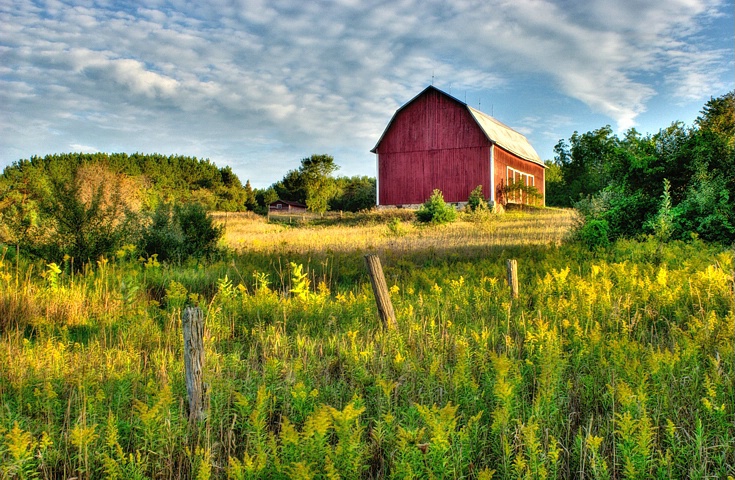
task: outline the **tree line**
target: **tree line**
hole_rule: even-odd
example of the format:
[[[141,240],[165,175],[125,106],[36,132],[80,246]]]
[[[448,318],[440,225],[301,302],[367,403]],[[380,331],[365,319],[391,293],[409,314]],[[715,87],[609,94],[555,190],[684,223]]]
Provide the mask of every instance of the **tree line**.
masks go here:
[[[577,208],[586,220],[579,233],[592,244],[604,244],[617,238],[651,234],[663,239],[687,239],[695,235],[704,240],[726,243],[735,242],[735,90],[722,96],[708,100],[692,127],[676,122],[654,134],[644,135],[632,128],[619,137],[607,126],[582,134],[575,131],[568,141],[562,140],[556,145],[554,161],[547,161],[546,184],[546,205]]]
[[[358,211],[375,205],[375,182],[367,177],[333,177],[332,173],[338,169],[332,156],[316,155],[303,159],[300,169],[289,171],[284,179],[263,190],[252,189],[248,180],[244,186],[229,166],[220,168],[207,159],[176,155],[141,154],[69,153],[20,160],[5,168],[0,177],[0,246],[14,246],[13,251],[52,261],[75,257],[78,265],[114,254],[132,244],[140,254],[166,259],[183,259],[193,256],[209,256],[217,251],[217,243],[222,233],[208,213],[213,210],[267,213],[269,204],[279,198],[305,203],[312,211],[323,212],[329,209]]]
[[[47,155],[43,157],[35,156],[17,161],[5,168],[0,178],[3,197],[28,197],[43,190],[48,184],[56,179],[69,180],[92,169],[103,172],[107,182],[125,177],[127,194],[136,189],[135,194],[144,205],[154,208],[159,202],[182,201],[195,201],[210,210],[240,210],[245,202],[245,190],[239,179],[228,165],[220,168],[207,159],[178,155],[107,153],[68,153]]]
[[[315,154],[302,159],[299,168],[287,172],[283,178],[266,189],[256,191],[256,204],[254,210],[265,214],[269,204],[279,199],[296,202],[306,205],[309,210],[322,214],[328,210],[355,212],[372,208],[376,205],[376,186],[375,179],[367,176],[340,177],[334,177],[333,173],[339,169],[332,156],[324,154],[319,155]]]
[[[133,246],[141,255],[183,259],[192,256],[209,256],[215,251],[222,232],[207,214],[207,209],[239,204],[243,188],[229,167],[220,169],[207,160],[178,156],[107,154],[60,154],[21,160],[7,167],[0,176],[0,246],[15,246],[11,251],[57,263],[64,259],[75,259],[77,267],[105,256],[110,257]]]

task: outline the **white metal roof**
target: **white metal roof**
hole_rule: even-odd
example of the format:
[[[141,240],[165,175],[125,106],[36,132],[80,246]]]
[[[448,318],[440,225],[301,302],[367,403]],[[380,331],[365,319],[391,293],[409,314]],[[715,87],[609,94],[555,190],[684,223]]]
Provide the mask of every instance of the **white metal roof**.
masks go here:
[[[544,166],[543,162],[540,158],[535,150],[528,141],[525,136],[500,122],[494,118],[467,105],[468,109],[489,140],[504,149],[522,158]]]

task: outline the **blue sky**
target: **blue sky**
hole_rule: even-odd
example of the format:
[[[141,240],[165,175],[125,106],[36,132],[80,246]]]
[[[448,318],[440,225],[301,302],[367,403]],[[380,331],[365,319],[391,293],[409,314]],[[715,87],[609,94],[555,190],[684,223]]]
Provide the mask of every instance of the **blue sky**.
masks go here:
[[[706,101],[735,88],[734,6],[732,0],[455,0],[319,1],[283,0],[147,1],[143,3],[99,0],[0,1],[0,167],[30,156],[74,151],[182,154],[212,159],[219,166],[230,165],[240,178],[258,187],[268,186],[313,153],[333,154],[342,175],[375,175],[375,158],[370,152],[395,110],[431,83],[525,134],[543,159],[553,158],[553,146],[576,131],[585,132],[609,124],[620,133],[632,127],[650,134],[678,119],[691,125]]]

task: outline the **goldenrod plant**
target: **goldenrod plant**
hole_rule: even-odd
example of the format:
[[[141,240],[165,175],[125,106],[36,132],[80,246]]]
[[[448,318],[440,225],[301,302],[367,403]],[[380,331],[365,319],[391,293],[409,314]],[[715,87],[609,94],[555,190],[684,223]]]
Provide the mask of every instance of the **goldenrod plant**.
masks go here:
[[[0,478],[224,479],[533,478],[729,478],[735,467],[732,251],[703,241],[618,240],[591,253],[586,246],[566,241],[575,217],[571,211],[547,209],[509,212],[494,219],[491,231],[464,217],[441,228],[424,228],[403,217],[405,235],[385,235],[392,214],[383,213],[363,224],[324,224],[286,227],[255,218],[229,219],[225,235],[231,252],[224,258],[167,263],[129,248],[82,265],[29,259],[6,251],[0,269]],[[203,312],[207,413],[200,423],[188,422],[181,313],[191,305]],[[362,257],[374,251],[380,255],[398,326],[383,331]],[[519,298],[511,300],[505,277],[505,259],[518,258]]]

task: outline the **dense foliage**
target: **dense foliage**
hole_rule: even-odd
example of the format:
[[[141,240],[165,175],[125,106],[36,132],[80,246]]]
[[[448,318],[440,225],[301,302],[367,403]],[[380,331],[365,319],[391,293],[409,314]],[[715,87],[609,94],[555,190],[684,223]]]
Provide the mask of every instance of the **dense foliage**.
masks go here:
[[[556,157],[547,182],[547,205],[576,206],[586,218],[606,223],[611,239],[654,232],[655,219],[660,213],[665,184],[669,185],[667,194],[672,238],[689,238],[693,233],[706,240],[729,243],[735,240],[735,91],[710,100],[692,128],[677,122],[653,135],[642,135],[633,129],[618,138],[609,126],[582,134],[575,132],[568,141],[561,141],[556,147]]]
[[[142,252],[149,256],[156,255],[158,260],[181,260],[191,257],[208,257],[217,252],[219,241],[223,233],[222,227],[215,225],[212,217],[208,215],[203,206],[197,203],[175,204],[160,204],[152,215],[151,221],[143,230],[140,244]]]
[[[331,155],[315,155],[302,159],[300,168],[288,171],[284,177],[267,189],[258,193],[259,202],[261,209],[265,210],[268,204],[277,199],[299,202],[307,206],[311,212],[323,213],[328,210],[337,210],[355,212],[374,207],[376,203],[376,196],[375,179],[366,176],[342,177],[333,177],[332,174],[339,169]]]
[[[336,178],[337,190],[338,194],[329,201],[330,210],[337,211],[356,212],[373,208],[376,204],[376,181],[374,177],[360,176],[347,177],[341,176]]]
[[[735,469],[733,313],[731,252],[700,242],[619,241],[593,255],[576,245],[529,245],[544,228],[534,222],[553,210],[499,217],[494,232],[460,221],[441,229],[414,228],[400,238],[375,235],[387,226],[310,228],[281,227],[258,220],[240,227],[278,240],[255,243],[238,257],[203,268],[138,261],[134,250],[75,275],[66,263],[42,266],[4,261],[0,266],[0,478],[396,478],[509,478],[727,478]],[[206,317],[204,380],[207,384],[208,414],[200,424],[188,423],[180,315],[186,305],[200,305]],[[399,324],[396,330],[381,331],[363,257],[365,245],[383,244],[382,261]],[[504,278],[506,258],[519,258],[520,298],[511,300]],[[504,228],[514,228],[506,243],[489,243]],[[313,247],[299,242],[311,234]]]
[[[13,245],[19,250],[30,255],[57,262],[64,258],[73,258],[77,269],[102,257],[110,257],[127,245],[138,245],[142,247],[141,253],[177,259],[211,254],[221,233],[214,228],[203,204],[213,199],[211,188],[222,188],[222,195],[229,188],[245,192],[229,168],[220,170],[209,163],[190,159],[170,157],[166,160],[179,165],[178,176],[169,172],[167,177],[139,173],[143,169],[150,173],[162,157],[129,157],[122,155],[100,155],[58,155],[18,162],[5,169],[0,179],[0,244]],[[159,223],[172,208],[174,213],[168,224]],[[217,186],[214,178],[224,179],[230,187]],[[188,176],[182,172],[196,170]],[[165,243],[170,249],[161,249]]]
[[[142,203],[153,207],[161,201],[172,202],[198,201],[209,210],[238,211],[245,210],[246,192],[239,179],[229,166],[219,168],[208,160],[188,156],[174,155],[167,156],[156,154],[97,153],[93,154],[70,153],[34,157],[18,161],[7,167],[0,177],[0,188],[4,199],[10,190],[22,190],[30,184],[38,182],[44,183],[54,178],[67,178],[80,168],[90,168],[101,167],[115,175],[123,175],[139,183],[142,188]]]

